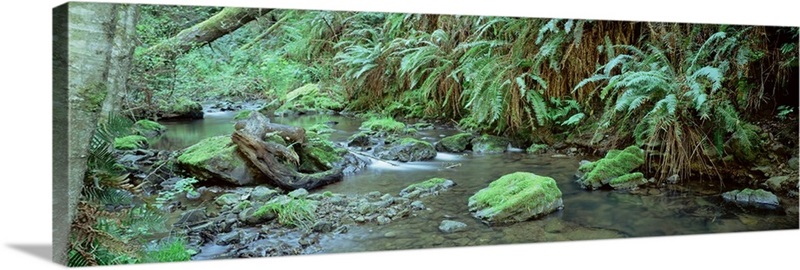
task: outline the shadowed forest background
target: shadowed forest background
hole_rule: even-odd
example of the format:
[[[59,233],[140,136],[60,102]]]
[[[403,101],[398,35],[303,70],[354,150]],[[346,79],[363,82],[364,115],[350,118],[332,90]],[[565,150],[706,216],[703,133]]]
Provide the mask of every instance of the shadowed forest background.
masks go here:
[[[455,173],[463,167],[544,159],[543,167],[571,164],[553,174],[564,175],[575,188],[563,192],[568,209],[568,194],[612,194],[614,202],[648,204],[642,197],[694,194],[711,202],[689,210],[668,208],[679,216],[711,217],[703,230],[669,231],[665,234],[797,228],[798,128],[798,27],[782,27],[381,13],[73,3],[69,7],[70,76],[69,89],[71,115],[70,156],[86,156],[70,160],[70,237],[55,258],[73,266],[214,259],[202,254],[217,247],[235,246],[226,257],[252,257],[326,252],[326,234],[359,234],[355,224],[404,224],[397,217],[414,217],[416,211],[439,202],[413,200],[457,187],[468,188],[469,211],[486,224],[506,223],[472,209],[496,202],[496,193],[470,196],[489,182],[432,175],[375,194],[362,190],[348,194],[339,182],[368,171],[378,162],[394,168],[418,161],[452,158],[438,168]],[[534,239],[507,235],[531,233],[530,228],[509,226],[504,236],[479,242],[460,242],[443,236],[444,246],[608,238],[659,235],[663,232],[591,226],[573,220]],[[236,113],[225,121],[225,137],[186,132],[179,139],[167,137],[181,125],[227,112]],[[527,170],[519,165],[498,165],[494,185],[525,189],[510,172]],[[748,206],[723,208],[728,203],[783,205],[752,216]],[[444,233],[455,232],[447,221],[458,215],[447,213],[434,221]],[[717,217],[741,221],[741,227],[718,227]],[[262,226],[255,236],[237,231]],[[470,165],[467,153],[483,158]],[[245,168],[247,176],[237,176],[236,165]],[[741,202],[736,193],[754,192]],[[389,245],[364,250],[407,248]],[[298,246],[284,247],[281,241],[295,241]],[[313,194],[313,190],[332,184],[332,188]],[[738,188],[731,198],[720,194]],[[392,201],[381,207],[363,206]],[[346,248],[329,252],[359,251]],[[388,191],[401,191],[395,198]],[[659,201],[652,204],[681,204]]]

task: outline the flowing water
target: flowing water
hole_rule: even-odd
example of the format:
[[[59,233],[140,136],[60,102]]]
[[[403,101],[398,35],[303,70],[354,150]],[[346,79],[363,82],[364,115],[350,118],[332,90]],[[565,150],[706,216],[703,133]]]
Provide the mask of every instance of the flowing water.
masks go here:
[[[546,155],[531,155],[514,148],[508,153],[496,155],[483,155],[438,153],[434,160],[408,163],[375,161],[365,171],[345,176],[343,181],[329,185],[314,192],[328,191],[347,194],[363,194],[373,191],[395,195],[407,185],[435,177],[451,178],[458,185],[440,194],[420,199],[428,209],[382,226],[372,224],[352,226],[348,233],[320,239],[325,253],[382,250],[560,241],[731,232],[761,230],[798,229],[797,206],[788,206],[790,214],[784,209],[762,210],[743,209],[722,202],[719,195],[731,188],[720,188],[718,183],[694,181],[692,188],[677,186],[639,190],[635,192],[613,191],[587,191],[580,188],[573,176],[582,157],[557,158]],[[467,198],[501,176],[516,171],[525,171],[554,178],[563,194],[564,209],[541,219],[504,226],[487,226],[470,216],[467,206]],[[153,147],[164,149],[181,149],[207,137],[231,134],[235,112],[206,113],[205,119],[187,122],[164,123],[169,130]],[[317,115],[289,118],[272,118],[272,122],[307,127],[320,123],[330,123],[336,131],[329,137],[333,142],[342,143],[359,128],[361,120],[338,116]],[[440,222],[446,219],[459,221],[469,225],[466,231],[450,234],[441,233],[438,229]],[[416,137],[432,142],[458,131],[436,129],[420,132]]]

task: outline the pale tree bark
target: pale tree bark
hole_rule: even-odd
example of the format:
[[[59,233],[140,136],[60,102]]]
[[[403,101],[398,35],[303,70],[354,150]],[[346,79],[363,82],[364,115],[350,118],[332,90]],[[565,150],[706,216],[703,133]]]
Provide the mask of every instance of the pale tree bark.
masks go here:
[[[118,109],[120,94],[125,92],[125,82],[130,69],[130,58],[133,48],[130,38],[135,34],[135,25],[138,9],[133,5],[73,2],[54,9],[54,85],[54,121],[53,125],[54,167],[53,190],[54,194],[53,207],[53,258],[55,262],[66,263],[70,223],[73,219],[83,185],[91,139],[99,119],[104,115]]]

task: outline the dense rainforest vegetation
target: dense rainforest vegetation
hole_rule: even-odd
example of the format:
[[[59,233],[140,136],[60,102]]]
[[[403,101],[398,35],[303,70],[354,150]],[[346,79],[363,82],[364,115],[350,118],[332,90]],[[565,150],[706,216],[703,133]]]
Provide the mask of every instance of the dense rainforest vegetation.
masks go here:
[[[74,216],[67,260],[70,265],[88,265],[189,260],[197,251],[187,247],[187,238],[168,226],[169,200],[198,193],[198,179],[191,175],[164,189],[149,187],[144,180],[191,158],[180,152],[159,152],[151,171],[135,172],[121,165],[119,151],[148,145],[149,134],[165,132],[159,122],[203,118],[204,103],[254,102],[260,105],[251,112],[271,116],[339,114],[371,120],[366,130],[413,133],[402,123],[430,123],[462,132],[505,139],[513,146],[533,154],[571,152],[573,148],[588,156],[607,157],[580,168],[588,174],[582,187],[597,189],[589,180],[609,165],[619,179],[641,165],[634,177],[651,180],[652,185],[668,182],[681,185],[702,181],[757,188],[772,176],[789,172],[788,183],[771,191],[797,198],[798,108],[798,27],[783,27],[468,16],[140,5],[130,7],[136,18],[125,22],[131,29],[127,79],[121,90],[100,95],[83,94],[88,102],[103,106],[93,123],[99,123],[89,145],[85,185]],[[337,153],[322,127],[305,129],[304,138],[318,144],[301,150],[281,133],[292,152],[279,162],[293,159],[303,177],[313,177],[332,167],[322,152]],[[310,229],[307,219],[319,207],[289,193],[289,203],[269,205],[281,224]],[[254,161],[259,145],[235,134],[232,141],[240,147],[250,142]],[[484,204],[492,198],[475,195],[469,206]],[[642,155],[640,163],[614,157]],[[514,175],[497,181],[516,181],[528,176]],[[446,183],[442,179],[427,182],[428,188]],[[627,169],[609,162],[637,163]],[[249,110],[237,118],[254,119]],[[435,150],[451,149],[442,141]],[[316,165],[304,165],[303,160],[316,160]],[[130,205],[122,210],[113,205]],[[774,168],[753,170],[766,165]]]

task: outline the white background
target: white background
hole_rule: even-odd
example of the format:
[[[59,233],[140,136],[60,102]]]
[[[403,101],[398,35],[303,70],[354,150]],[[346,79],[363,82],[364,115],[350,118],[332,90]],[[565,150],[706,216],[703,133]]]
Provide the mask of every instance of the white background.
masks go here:
[[[536,269],[611,268],[624,269],[697,268],[772,269],[798,266],[799,230],[736,233],[724,234],[515,245],[303,256],[111,267],[102,269],[169,269],[188,267],[196,269],[346,269],[380,269],[455,268],[486,269],[507,268]],[[1,226],[0,263],[3,269],[49,269],[60,267],[49,262],[49,254],[35,255],[25,250],[50,246],[51,232],[51,8],[63,3],[58,1],[18,1],[8,1],[2,9],[0,39],[1,66],[0,102],[2,133],[0,188],[0,222]],[[131,1],[123,0],[118,2],[131,2],[320,9],[385,11],[597,19],[666,21],[799,26],[800,18],[797,9],[780,1],[624,1],[549,1],[545,4],[521,4],[506,0],[476,1],[411,0],[333,1],[286,0],[282,1]]]

